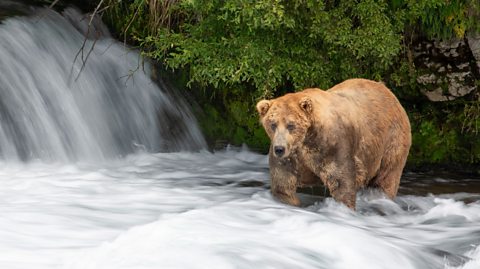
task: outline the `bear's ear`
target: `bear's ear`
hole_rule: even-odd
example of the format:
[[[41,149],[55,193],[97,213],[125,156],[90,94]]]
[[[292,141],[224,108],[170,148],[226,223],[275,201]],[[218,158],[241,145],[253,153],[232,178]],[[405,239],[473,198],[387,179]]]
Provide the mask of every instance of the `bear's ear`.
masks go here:
[[[258,102],[256,106],[258,112],[261,117],[265,116],[265,115],[270,107],[270,101],[268,100],[262,100]]]
[[[300,106],[305,112],[310,113],[314,110],[313,109],[312,100],[308,97],[304,97],[300,100],[299,104]]]

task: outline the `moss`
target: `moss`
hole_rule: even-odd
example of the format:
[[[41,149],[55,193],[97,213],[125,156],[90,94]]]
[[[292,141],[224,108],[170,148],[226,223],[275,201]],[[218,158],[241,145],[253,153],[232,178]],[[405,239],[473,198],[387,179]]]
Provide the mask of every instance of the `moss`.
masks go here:
[[[225,144],[230,144],[239,146],[243,144],[247,145],[252,149],[264,153],[268,152],[269,140],[259,122],[253,101],[246,101],[252,98],[247,98],[237,95],[233,95],[229,92],[222,96],[214,95],[209,95],[210,91],[196,91],[195,95],[197,99],[204,111],[198,119],[201,127],[211,147],[216,148],[225,146]]]

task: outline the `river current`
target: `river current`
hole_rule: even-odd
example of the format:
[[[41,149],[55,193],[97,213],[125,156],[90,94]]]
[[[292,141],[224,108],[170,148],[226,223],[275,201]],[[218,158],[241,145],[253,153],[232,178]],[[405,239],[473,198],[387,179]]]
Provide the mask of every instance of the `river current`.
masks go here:
[[[117,269],[124,268],[372,268],[452,268],[475,269],[480,267],[480,181],[473,179],[460,180],[405,173],[398,198],[393,201],[384,198],[381,193],[366,191],[359,193],[356,213],[334,202],[331,198],[304,193],[300,196],[306,205],[300,209],[276,202],[269,192],[267,157],[245,150],[234,149],[213,153],[139,153],[101,165],[28,163],[1,164],[0,175],[0,268],[79,268]],[[427,184],[433,188],[438,184],[452,187],[459,192],[433,194],[424,191]],[[458,189],[458,184],[464,185],[463,191]]]
[[[246,149],[230,148],[212,153],[205,150],[205,142],[187,102],[173,97],[166,87],[152,82],[148,63],[139,65],[139,53],[111,39],[105,27],[98,21],[94,33],[87,30],[85,16],[70,8],[61,14],[45,9],[30,9],[31,16],[4,19],[0,25],[0,269],[38,269],[67,268],[71,269],[234,268],[370,268],[435,268],[480,269],[480,179],[448,174],[424,174],[404,173],[398,197],[392,201],[379,192],[368,190],[360,192],[357,199],[357,210],[353,211],[335,202],[321,189],[302,189],[302,207],[292,207],[275,201],[269,192],[268,157]],[[84,39],[85,32],[97,35]],[[2,1],[12,6],[14,1]]]

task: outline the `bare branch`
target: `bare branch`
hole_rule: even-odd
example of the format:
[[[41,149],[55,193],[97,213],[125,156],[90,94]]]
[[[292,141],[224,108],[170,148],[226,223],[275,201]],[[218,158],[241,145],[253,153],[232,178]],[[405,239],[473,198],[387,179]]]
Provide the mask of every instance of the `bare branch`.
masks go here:
[[[78,74],[77,73],[77,78],[76,76],[75,81],[77,81],[85,67],[87,62],[87,60],[91,53],[94,49],[96,43],[98,39],[95,39],[87,54],[85,58],[83,58],[83,49],[81,49],[82,51],[82,65]]]
[[[90,21],[89,22],[89,26],[90,26],[92,22],[94,17],[97,13],[102,4],[103,4],[104,0],[101,0],[97,6],[96,7],[94,11],[91,15]]]
[[[49,7],[49,8],[53,8],[59,1],[60,0],[54,0],[50,6]]]
[[[87,31],[84,38],[82,45],[76,55],[72,64],[71,73],[73,73],[73,68],[79,56],[81,55],[82,65],[75,79],[76,82],[79,78],[86,65],[86,63],[91,53],[94,49],[95,46],[98,39],[96,37],[92,45],[87,53],[86,57],[84,57],[84,51],[90,32],[90,31],[94,17],[97,15],[100,8],[103,4],[104,0],[101,0],[93,12],[90,16],[90,19],[88,23]],[[105,8],[101,9],[104,10]]]
[[[126,43],[127,34],[128,30],[136,17],[137,16],[140,9],[140,6],[138,6],[129,22],[125,28],[124,31],[124,41],[125,45]]]

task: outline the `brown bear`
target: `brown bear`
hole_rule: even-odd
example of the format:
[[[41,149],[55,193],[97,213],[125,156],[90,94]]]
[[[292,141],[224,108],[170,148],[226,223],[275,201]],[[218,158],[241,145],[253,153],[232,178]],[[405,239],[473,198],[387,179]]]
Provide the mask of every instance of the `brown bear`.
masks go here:
[[[408,116],[396,97],[384,84],[364,79],[351,79],[341,83],[326,91],[311,88],[295,93],[290,93],[276,99],[259,101],[256,107],[260,116],[260,120],[271,141],[269,156],[271,183],[271,191],[274,197],[287,204],[299,206],[300,202],[296,194],[296,187],[310,186],[322,183],[328,188],[333,198],[354,210],[357,191],[364,187],[380,188],[390,199],[396,196],[401,176],[411,144],[411,132]]]

